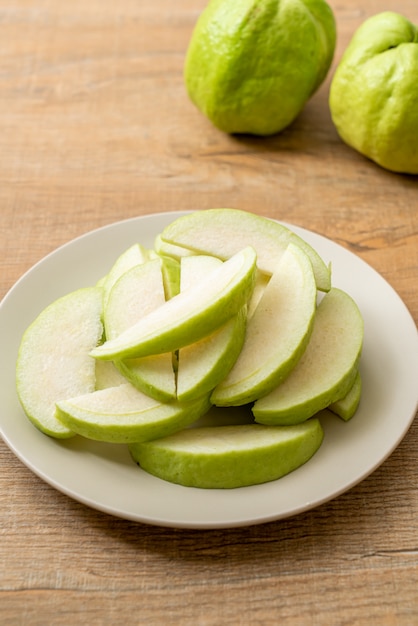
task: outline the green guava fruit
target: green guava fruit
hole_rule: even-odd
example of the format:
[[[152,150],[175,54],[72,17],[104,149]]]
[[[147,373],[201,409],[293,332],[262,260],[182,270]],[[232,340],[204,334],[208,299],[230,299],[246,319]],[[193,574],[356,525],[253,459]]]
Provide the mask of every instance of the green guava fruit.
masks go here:
[[[219,129],[228,133],[245,133],[264,136],[277,133],[289,125],[302,110],[306,102],[324,81],[333,59],[336,40],[336,28],[334,14],[325,0],[211,0],[197,21],[187,52],[185,66],[185,84],[191,100]]]
[[[385,169],[400,173],[418,174],[418,29],[405,17],[397,13],[386,11],[373,16],[365,21],[356,31],[337,68],[331,83],[329,104],[333,121],[342,140],[347,144]]]

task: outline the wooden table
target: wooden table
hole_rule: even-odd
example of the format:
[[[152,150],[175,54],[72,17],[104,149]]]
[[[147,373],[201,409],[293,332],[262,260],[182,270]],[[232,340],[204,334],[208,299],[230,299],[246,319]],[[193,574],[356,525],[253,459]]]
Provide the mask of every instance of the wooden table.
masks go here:
[[[0,174],[1,296],[39,259],[62,244],[94,228],[123,219],[157,212],[226,206],[244,209],[299,225],[326,236],[355,252],[382,274],[397,291],[418,322],[418,178],[386,172],[341,143],[331,121],[327,100],[331,74],[294,124],[281,134],[267,139],[229,137],[216,129],[188,102],[181,74],[186,46],[205,0],[120,0],[114,4],[95,0],[73,0],[69,3],[46,0],[17,0],[0,4]],[[399,447],[381,467],[355,488],[314,510],[284,520],[246,528],[207,531],[161,528],[114,518],[71,500],[36,477],[0,441],[0,535],[0,623],[9,626],[133,624],[236,625],[346,626],[350,625],[411,626],[418,624],[418,423],[414,423]],[[329,0],[336,14],[339,35],[333,70],[355,29],[365,18],[383,9],[380,0]],[[418,24],[418,8],[416,0],[386,0],[384,8],[399,11]]]

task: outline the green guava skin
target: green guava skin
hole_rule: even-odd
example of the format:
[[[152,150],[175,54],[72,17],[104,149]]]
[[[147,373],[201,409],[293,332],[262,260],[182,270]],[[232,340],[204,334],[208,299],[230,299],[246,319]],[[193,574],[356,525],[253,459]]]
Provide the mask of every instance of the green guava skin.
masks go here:
[[[394,12],[383,12],[366,20],[355,33],[338,66],[331,83],[329,104],[332,118],[338,133],[344,142],[385,169],[398,173],[418,174],[418,29],[408,19]]]
[[[227,133],[244,133],[264,136],[278,133],[289,125],[301,111],[307,101],[324,81],[333,59],[336,40],[336,25],[332,10],[324,0],[211,0],[197,22],[187,51],[184,74],[186,87],[190,98],[201,112],[205,114],[216,127]]]

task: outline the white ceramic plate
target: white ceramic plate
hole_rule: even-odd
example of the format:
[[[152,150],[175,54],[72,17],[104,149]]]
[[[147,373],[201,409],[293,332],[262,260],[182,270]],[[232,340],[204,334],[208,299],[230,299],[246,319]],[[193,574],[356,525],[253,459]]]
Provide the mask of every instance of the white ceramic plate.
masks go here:
[[[0,408],[0,432],[5,442],[22,462],[47,483],[76,500],[101,511],[123,518],[156,525],[189,528],[215,528],[244,526],[284,518],[315,507],[343,493],[374,471],[393,451],[403,438],[411,424],[417,407],[418,353],[417,329],[411,316],[397,294],[381,276],[363,261],[342,247],[321,236],[297,227],[290,227],[309,242],[333,268],[333,284],[347,291],[358,303],[365,321],[365,339],[361,365],[363,396],[357,415],[348,423],[330,415],[322,421],[325,432],[324,441],[319,451],[307,464],[277,481],[257,486],[231,490],[202,490],[170,484],[145,473],[133,463],[125,446],[97,443],[78,437],[63,441],[55,440],[39,433],[24,416],[15,392],[15,361],[22,333],[43,308],[59,296],[83,286],[93,285],[109,268],[118,255],[136,241],[152,248],[156,234],[181,213],[163,213],[124,221],[93,231],[61,247],[38,263],[15,284],[0,304],[0,361],[2,374]]]

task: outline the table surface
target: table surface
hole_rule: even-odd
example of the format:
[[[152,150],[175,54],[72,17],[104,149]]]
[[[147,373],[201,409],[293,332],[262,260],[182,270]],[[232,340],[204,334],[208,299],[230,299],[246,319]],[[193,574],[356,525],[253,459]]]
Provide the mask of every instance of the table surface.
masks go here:
[[[353,33],[363,20],[383,9],[380,0],[330,0],[338,25],[338,41],[333,66],[327,79],[291,127],[271,138],[231,137],[214,128],[187,99],[182,74],[185,51],[196,20],[205,5],[205,0],[119,0],[115,5],[97,0],[73,0],[69,3],[46,0],[19,0],[0,4],[0,125],[1,129],[0,174],[1,298],[27,269],[53,249],[87,231],[122,219],[163,211],[190,210],[229,206],[247,210],[308,228],[341,244],[373,266],[393,286],[418,322],[418,177],[389,173],[341,143],[329,114],[328,95],[331,76]],[[0,473],[0,599],[2,624],[147,624],[234,625],[240,624],[325,625],[416,625],[418,621],[418,424],[415,420],[400,446],[371,476],[335,500],[292,518],[246,528],[207,530],[169,529],[118,519],[84,506],[50,487],[25,467],[1,440]],[[384,8],[399,11],[418,24],[417,0],[386,0]]]

